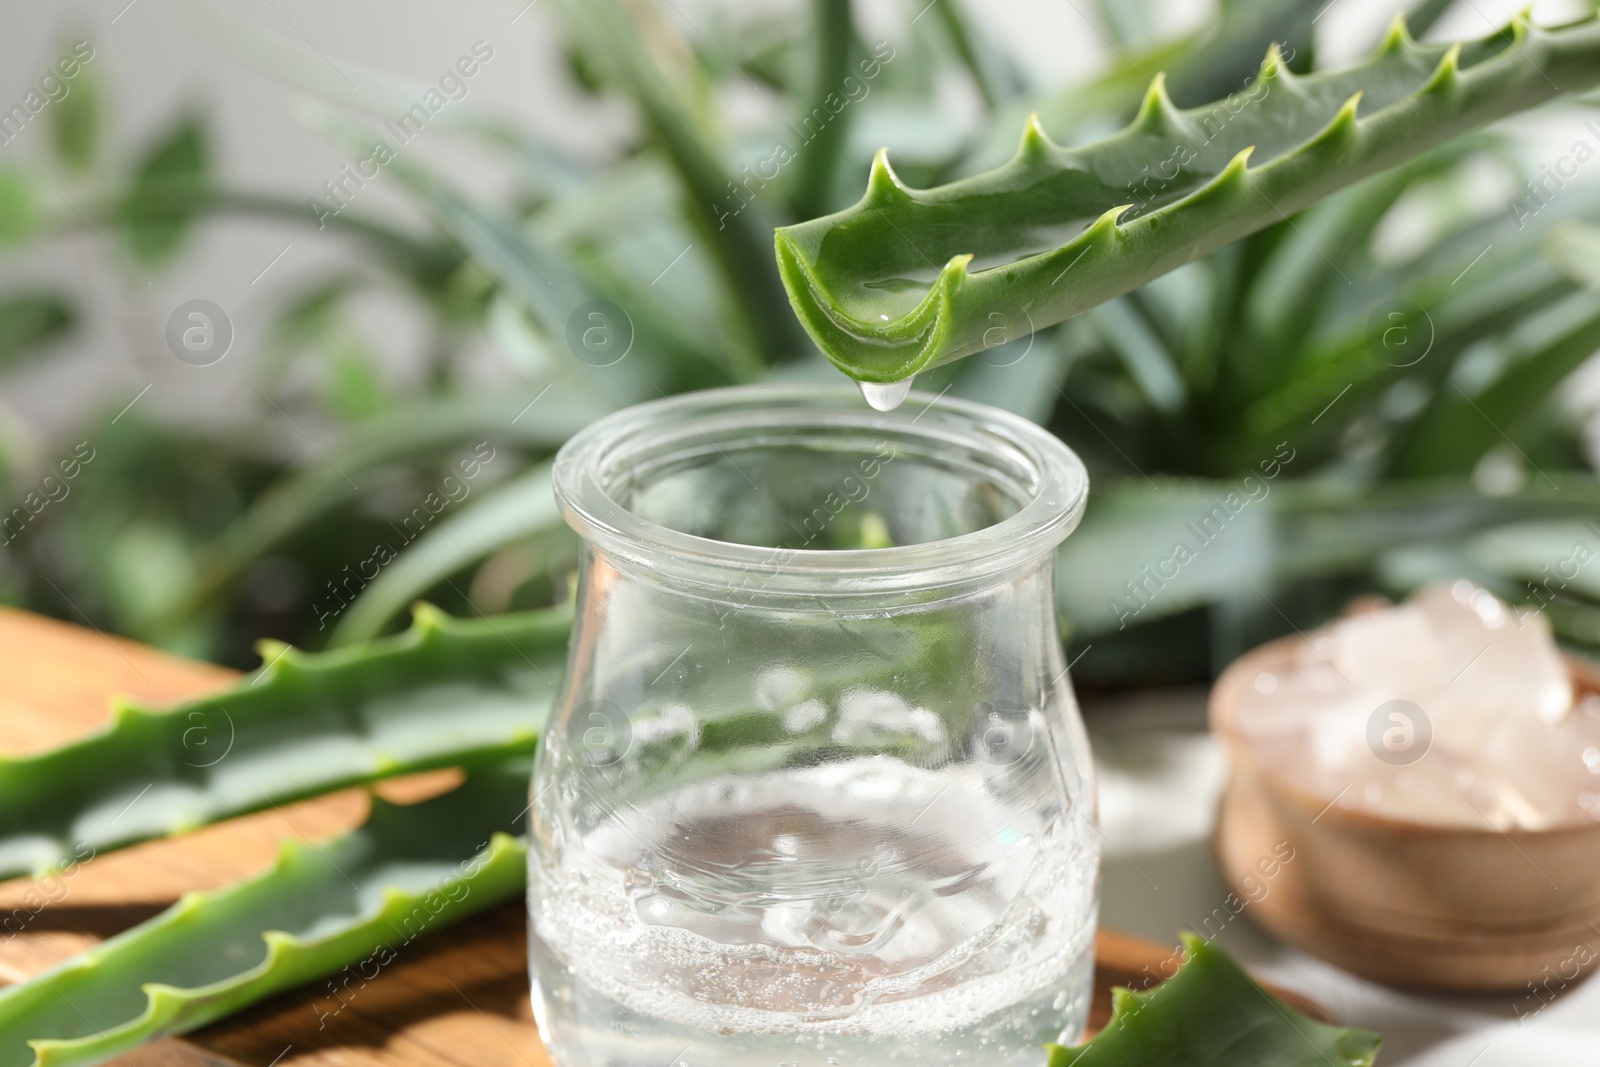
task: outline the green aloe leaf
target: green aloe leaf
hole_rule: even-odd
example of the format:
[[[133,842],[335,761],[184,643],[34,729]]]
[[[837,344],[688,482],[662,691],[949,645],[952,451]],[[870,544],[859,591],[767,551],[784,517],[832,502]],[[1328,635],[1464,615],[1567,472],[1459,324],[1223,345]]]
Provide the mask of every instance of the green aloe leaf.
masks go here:
[[[1413,32],[1419,36],[1425,35],[1432,26],[1456,4],[1457,0],[1421,0],[1412,7],[1407,16],[1407,20]]]
[[[1560,269],[1574,280],[1592,290],[1600,292],[1600,227],[1580,222],[1572,222],[1558,228],[1547,239],[1549,256]]]
[[[1088,1043],[1071,1048],[1057,1046],[1051,1050],[1048,1067],[1282,1067],[1371,1067],[1382,1039],[1376,1034],[1317,1023],[1261,988],[1223,951],[1195,935],[1184,935],[1186,959],[1174,976],[1149,991],[1115,990],[1113,1016],[1101,1033]]]
[[[223,577],[230,578],[312,522],[345,505],[361,491],[348,481],[399,463],[449,456],[453,450],[468,450],[481,441],[542,452],[555,450],[569,437],[609,409],[561,383],[528,384],[522,394],[464,396],[400,408],[353,428],[338,447],[329,449],[332,463],[321,459],[287,475],[254,501],[245,518],[223,535],[216,546]]]
[[[286,474],[253,501],[246,513],[202,549],[199,587],[158,622],[161,626],[175,625],[219,604],[252,565],[309,526],[357,499],[362,490],[402,465],[438,463],[483,443],[539,453],[552,452],[574,433],[609,410],[564,382],[529,382],[522,393],[502,388],[497,394],[471,394],[400,407],[351,427],[340,444],[327,448],[328,455]],[[494,463],[515,464],[521,460],[506,454]]]
[[[735,195],[737,174],[728,167],[680,89],[669,78],[653,56],[643,33],[653,26],[637,12],[627,12],[613,0],[567,0],[560,6],[577,40],[608,81],[630,97],[639,110],[644,124],[671,162],[684,187],[684,209],[716,263],[741,315],[741,324],[770,362],[804,353],[805,345],[790,317],[783,313],[783,292],[765,249],[772,205],[754,199],[746,211],[743,198]]]
[[[1473,299],[1424,307],[1399,305],[1375,326],[1361,322],[1342,340],[1310,355],[1279,386],[1244,408],[1228,453],[1245,460],[1275,438],[1294,435],[1322,454],[1334,447],[1340,433],[1397,381],[1412,376],[1437,393],[1458,394],[1444,382],[1463,354],[1483,339],[1508,330],[1569,296],[1571,287],[1559,281],[1523,292],[1511,277],[1501,277],[1499,285]],[[1392,451],[1404,455],[1420,434],[1422,418],[1394,430]],[[1426,357],[1414,362],[1406,347],[1426,349]]]
[[[27,178],[15,170],[0,168],[0,247],[19,243],[31,237],[38,228],[40,215],[33,190]]]
[[[791,303],[808,331],[835,366],[863,381],[892,382],[991,346],[1021,321],[1035,329],[1064,320],[1305,208],[1330,193],[1494,119],[1600,82],[1600,22],[1592,18],[1567,27],[1542,31],[1519,19],[1501,34],[1476,42],[1447,46],[1415,43],[1398,21],[1370,60],[1349,69],[1296,76],[1272,49],[1251,87],[1213,105],[1183,111],[1172,104],[1158,75],[1131,126],[1108,138],[1076,149],[1057,146],[1030,120],[1014,159],[998,169],[931,190],[907,189],[879,152],[863,199],[848,210],[777,231],[776,253]]]
[[[447,181],[421,168],[397,160],[389,164],[387,171],[427,201],[440,227],[461,243],[484,269],[497,278],[524,305],[549,335],[563,338],[577,357],[583,322],[602,323],[605,335],[622,353],[614,356],[612,348],[584,353],[597,359],[585,367],[587,383],[610,400],[623,404],[656,395],[662,385],[675,391],[684,384],[675,376],[682,371],[715,371],[712,345],[701,349],[663,345],[647,331],[651,320],[604,301],[592,281],[579,270],[577,260],[545,242],[518,218],[480,207]],[[610,370],[623,358],[631,359],[630,374]]]
[[[50,292],[35,292],[14,294],[0,299],[0,366],[4,366],[71,331],[75,320],[74,308],[62,295]]]
[[[153,266],[170,258],[198,218],[210,195],[209,155],[204,131],[198,118],[187,117],[151,146],[135,173],[122,207],[133,255],[141,263]]]
[[[353,209],[322,216],[309,210],[305,200],[262,194],[234,192],[210,188],[201,205],[215,213],[293,222],[298,225],[315,224],[318,230],[331,229],[355,238],[366,245],[370,256],[368,265],[386,269],[430,296],[436,296],[462,264],[461,250],[448,242],[411,234],[387,222],[359,213]]]
[[[266,666],[233,689],[161,712],[121,705],[109,727],[84,739],[34,756],[0,760],[0,877],[56,868],[92,850],[96,853],[381,777],[531,751],[564,667],[570,615],[563,611],[541,611],[476,621],[455,621],[423,605],[409,631],[357,648],[313,655],[266,646]]]
[[[1400,460],[1401,471],[1414,477],[1468,471],[1486,452],[1504,442],[1513,443],[1538,411],[1547,407],[1556,388],[1600,348],[1600,314],[1586,294],[1570,305],[1556,308],[1556,312],[1579,312],[1578,321],[1567,321],[1555,336],[1542,337],[1529,344],[1508,343],[1505,363],[1490,381],[1469,392],[1453,379],[1438,391],[1420,421],[1411,448]]]
[[[563,524],[554,497],[549,464],[542,464],[495,488],[426,532],[359,595],[333,633],[331,644],[342,645],[373,638],[413,599],[472,564],[478,563],[503,547]]]
[[[980,358],[963,362],[954,368],[950,395],[1002,408],[1044,425],[1062,396],[1061,388],[1075,360],[1095,347],[1095,336],[1086,324],[1069,324],[1061,329],[1022,337],[987,352]]]
[[[47,112],[54,151],[58,159],[77,172],[87,171],[94,162],[102,140],[103,106],[97,78],[89,69],[83,67],[75,76],[65,82],[68,88],[65,96],[54,102]]]
[[[1249,0],[1221,3],[1217,22],[1171,69],[1170,90],[1175,101],[1181,105],[1205,103],[1236,89],[1250,76],[1257,58],[1276,41],[1282,43],[1295,70],[1305,69],[1311,49],[1313,22],[1327,5],[1316,0]]]
[[[1358,495],[1343,487],[1292,479],[1298,465],[1311,461],[1287,445],[1261,460],[1259,471],[1232,482],[1128,480],[1099,491],[1083,521],[1057,554],[1058,607],[1077,639],[1115,632],[1242,596],[1266,604],[1288,582],[1364,571],[1380,554],[1407,545],[1457,541],[1472,533],[1519,519],[1578,517],[1600,513],[1600,486],[1591,479],[1566,475],[1553,486],[1536,477],[1516,495],[1489,497],[1462,481],[1434,481],[1376,487]]]
[[[1474,570],[1483,570],[1505,579],[1517,593],[1524,596],[1531,591],[1541,599],[1560,594],[1600,602],[1600,575],[1582,565],[1594,552],[1594,544],[1600,533],[1600,524],[1591,519],[1587,521],[1516,522],[1489,530],[1466,541],[1461,547],[1462,555]]]
[[[851,0],[812,0],[813,71],[806,95],[799,100],[802,124],[809,109],[821,106],[828,95],[847,85],[855,50]],[[848,140],[848,131],[855,112],[845,107],[821,130],[798,159],[790,203],[799,217],[808,217],[825,211],[842,177],[840,165]]]
[[[1274,41],[1305,55],[1311,20],[1326,6],[1325,0],[1252,0],[1220,4],[1216,22],[1174,39],[1164,12],[1152,3],[1123,0],[1098,0],[1094,18],[1098,30],[1117,45],[1106,71],[1026,99],[1049,135],[1064,141],[1080,141],[1105,133],[1109,124],[1119,124],[1136,112],[1150,80],[1148,70],[1168,71],[1168,88],[1178,104],[1206,102],[1237,88],[1255,72],[1259,58]],[[1030,110],[1014,101],[996,112],[980,148],[961,161],[953,177],[962,177],[995,167],[1009,158],[1015,148],[1011,130],[1026,119]],[[892,133],[897,154],[903,152],[903,141]]]
[[[992,109],[1029,88],[1026,74],[971,16],[960,0],[942,0],[933,7],[933,12],[945,28],[959,60],[969,73],[986,105]]]
[[[417,938],[521,893],[525,876],[525,845],[515,836],[527,807],[528,760],[518,759],[471,774],[459,788],[416,805],[399,806],[374,797],[368,822],[349,834],[318,844],[287,839],[267,872],[220,890],[187,894],[169,910],[25,982],[0,990],[0,1067],[81,1067],[118,1057],[144,1041],[197,1029],[293,986],[343,971],[339,991],[358,990]],[[316,1008],[322,1019],[342,1011],[345,1000],[330,993]]]

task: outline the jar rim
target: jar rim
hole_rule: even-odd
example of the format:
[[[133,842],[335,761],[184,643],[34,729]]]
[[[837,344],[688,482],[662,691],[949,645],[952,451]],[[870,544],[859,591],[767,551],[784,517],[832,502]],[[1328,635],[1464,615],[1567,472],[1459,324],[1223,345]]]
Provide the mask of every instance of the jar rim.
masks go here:
[[[1082,519],[1089,479],[1081,459],[1055,435],[1021,416],[981,403],[913,391],[893,412],[873,411],[853,386],[764,384],[734,386],[687,393],[638,404],[600,418],[569,439],[554,458],[553,481],[556,500],[568,524],[591,545],[656,572],[726,586],[731,571],[758,575],[761,591],[813,592],[845,586],[858,591],[929,588],[961,583],[1035,561],[1058,546]],[[1020,489],[1017,511],[990,525],[942,539],[881,548],[827,549],[770,547],[718,540],[674,529],[641,517],[613,498],[605,474],[621,455],[644,454],[693,433],[718,452],[724,451],[709,433],[734,434],[746,430],[753,445],[776,427],[805,427],[873,429],[937,444],[963,444],[990,464],[981,472]],[[1002,468],[1002,455],[1012,458],[1013,468]]]

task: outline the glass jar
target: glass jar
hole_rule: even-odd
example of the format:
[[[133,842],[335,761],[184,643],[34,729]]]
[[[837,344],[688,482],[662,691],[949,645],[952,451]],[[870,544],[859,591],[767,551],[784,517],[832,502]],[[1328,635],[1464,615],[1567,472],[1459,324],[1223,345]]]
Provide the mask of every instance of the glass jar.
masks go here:
[[[978,404],[914,396],[890,414],[869,410],[853,389],[744,387],[661,399],[604,418],[571,439],[555,460],[555,493],[584,546],[568,672],[534,765],[529,894],[531,967],[537,1022],[558,1067],[947,1064],[1042,1065],[1044,1043],[1078,1036],[1090,1005],[1099,862],[1090,753],[1067,675],[1054,607],[1053,552],[1080,519],[1088,484],[1082,462],[1056,438],[1028,421]]]

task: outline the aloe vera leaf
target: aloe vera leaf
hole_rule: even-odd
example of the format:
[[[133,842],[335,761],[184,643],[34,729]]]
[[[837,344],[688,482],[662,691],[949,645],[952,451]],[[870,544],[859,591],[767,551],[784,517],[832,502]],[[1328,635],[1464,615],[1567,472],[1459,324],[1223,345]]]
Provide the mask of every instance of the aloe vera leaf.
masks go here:
[[[850,66],[855,47],[851,0],[812,0],[812,72],[806,94],[799,101],[801,123],[811,108],[822,106],[827,94],[842,90],[852,73]],[[849,139],[848,132],[854,116],[852,109],[846,108],[821,130],[798,158],[789,207],[800,217],[810,217],[822,213],[833,203],[833,195],[841,184],[840,164]]]
[[[568,342],[573,316],[602,296],[572,258],[539,238],[523,221],[473,202],[446,180],[409,163],[395,159],[386,170],[421,196],[429,205],[439,226],[460,242],[475,259],[525,305],[547,333]],[[626,308],[615,308],[603,322],[621,338],[626,330],[628,346],[617,356],[648,367],[622,376],[602,367],[583,365],[590,388],[620,405],[659,395],[657,389],[674,389],[694,383],[681,381],[682,375],[725,374],[741,360],[737,345],[721,350],[709,343],[697,347],[659,343],[649,331],[650,317],[635,318]],[[342,129],[337,123],[328,123],[331,130]]]
[[[559,382],[551,384],[547,396],[544,385],[531,383],[511,395],[455,398],[423,406],[398,410],[355,427],[341,445],[329,450],[334,463],[321,460],[285,476],[254,502],[245,517],[228,530],[214,547],[220,565],[230,576],[314,520],[338,508],[360,492],[343,475],[358,479],[365,473],[381,467],[467,449],[481,441],[540,451],[553,451],[578,430],[609,410]]]
[[[284,475],[251,503],[249,509],[202,549],[199,585],[192,596],[151,622],[152,629],[174,627],[214,606],[257,561],[294,535],[359,496],[370,472],[405,463],[448,458],[453,451],[469,450],[481,441],[539,452],[553,451],[575,432],[609,410],[565,383],[529,383],[519,393],[457,397],[400,409],[377,416],[353,428],[340,445],[328,448],[330,461],[318,455],[316,462]],[[509,457],[494,462],[514,463]]]
[[[843,372],[864,381],[893,382],[992,345],[994,320],[1025,315],[1036,329],[1063,320],[1284,218],[1340,188],[1504,115],[1600,82],[1600,20],[1546,31],[1517,19],[1505,34],[1460,46],[1418,45],[1398,21],[1371,60],[1346,70],[1300,76],[1289,72],[1277,50],[1270,51],[1252,88],[1210,107],[1182,110],[1172,105],[1158,76],[1131,126],[1107,139],[1077,149],[1057,146],[1031,121],[1013,160],[996,170],[930,190],[910,190],[894,175],[884,151],[875,159],[864,199],[842,212],[778,230],[775,250],[791,304],[819,347]]]
[[[1418,423],[1408,451],[1399,458],[1399,470],[1410,476],[1427,476],[1470,471],[1483,454],[1505,442],[1516,448],[1534,413],[1549,404],[1555,388],[1600,349],[1600,310],[1588,293],[1581,293],[1544,313],[1544,317],[1558,316],[1565,320],[1558,334],[1525,346],[1510,339],[1503,368],[1489,381],[1477,389],[1464,389],[1452,379],[1436,393]],[[1572,322],[1572,311],[1580,313],[1579,321]]]
[[[1048,1067],[1295,1067],[1371,1067],[1382,1040],[1377,1034],[1318,1023],[1261,988],[1223,951],[1195,935],[1184,935],[1185,959],[1174,976],[1149,991],[1114,990],[1112,1018],[1093,1040],[1072,1048],[1053,1046]]]
[[[1580,222],[1572,222],[1560,227],[1550,234],[1547,240],[1548,256],[1561,270],[1575,281],[1596,292],[1600,292],[1600,227]]]
[[[973,19],[960,0],[941,0],[931,11],[944,27],[959,60],[969,73],[987,107],[993,109],[1027,90],[1028,84],[1025,72]]]
[[[538,451],[553,451],[578,430],[609,410],[561,383],[529,384],[511,395],[460,397],[380,415],[352,429],[341,445],[329,449],[333,463],[321,459],[283,477],[254,502],[247,513],[213,544],[212,582],[225,582],[308,524],[343,505],[361,492],[348,481],[378,468],[468,449],[481,441]]]
[[[980,145],[957,163],[951,177],[965,177],[1001,165],[1015,152],[1015,137],[1009,132],[1027,120],[1030,107],[1037,112],[1041,127],[1052,137],[1073,142],[1104,133],[1107,122],[1122,122],[1136,112],[1150,80],[1148,71],[1168,71],[1168,87],[1175,97],[1206,101],[1240,86],[1256,69],[1256,59],[1274,42],[1292,41],[1319,6],[1303,0],[1269,0],[1265,3],[1226,4],[1214,26],[1175,39],[1162,32],[1159,13],[1123,0],[1103,0],[1094,16],[1098,29],[1118,45],[1109,67],[1100,74],[1030,98],[1025,107],[1017,100],[992,115]],[[897,153],[905,151],[897,138],[893,143]]]
[[[1170,69],[1168,88],[1175,102],[1182,106],[1213,100],[1239,88],[1253,73],[1257,60],[1275,41],[1283,45],[1295,70],[1302,70],[1309,57],[1314,19],[1326,8],[1325,0],[1248,0],[1222,3],[1219,18],[1212,31],[1204,34]]]
[[[525,882],[525,845],[516,835],[527,807],[528,759],[521,758],[476,771],[451,792],[414,805],[392,805],[375,796],[367,823],[346,835],[318,844],[287,838],[274,865],[262,874],[216,891],[189,893],[163,913],[30,979],[0,990],[0,1067],[81,1067],[119,1056],[147,1040],[197,1029],[283,990],[329,975],[341,976],[317,1010],[334,1014],[414,939],[519,894]]]
[[[1489,498],[1463,482],[1446,481],[1374,486],[1357,497],[1337,487],[1287,479],[1307,458],[1285,451],[1277,457],[1282,464],[1277,480],[1231,481],[1126,481],[1098,491],[1079,527],[1058,552],[1056,571],[1058,608],[1077,639],[1122,630],[1239,596],[1271,596],[1275,586],[1312,577],[1362,573],[1379,554],[1409,544],[1448,542],[1481,530],[1515,520],[1588,516],[1600,509],[1600,484],[1589,478],[1562,477],[1554,489],[1536,477],[1519,493]]]
[[[1464,159],[1483,148],[1480,138],[1462,138],[1396,169],[1363,181],[1313,207],[1288,226],[1299,231],[1285,235],[1260,262],[1251,279],[1240,314],[1255,341],[1229,350],[1223,357],[1238,369],[1234,377],[1250,384],[1250,395],[1257,396],[1291,376],[1295,368],[1282,354],[1305,351],[1308,340],[1345,279],[1365,272],[1375,230],[1400,198],[1431,177],[1457,170]]]
[[[1175,416],[1187,401],[1185,385],[1172,354],[1146,318],[1137,313],[1132,295],[1091,308],[1086,316],[1111,351],[1121,362],[1129,378],[1147,405],[1169,416]]]
[[[0,366],[7,366],[47,350],[49,345],[71,332],[79,318],[76,308],[61,294],[47,290],[30,290],[0,295]]]
[[[783,292],[767,252],[769,209],[757,200],[743,210],[743,199],[734,195],[735,180],[641,39],[636,18],[631,18],[612,0],[566,0],[561,8],[581,45],[598,61],[608,80],[632,99],[646,125],[681,178],[685,191],[684,210],[695,224],[719,268],[730,293],[735,297],[742,327],[770,362],[802,354],[806,345],[784,310]]]
[[[169,259],[194,224],[209,197],[212,177],[206,132],[197,118],[186,116],[148,148],[128,188],[123,203],[129,247],[135,259],[149,267]]]
[[[531,751],[564,667],[570,613],[552,609],[476,621],[452,620],[433,608],[421,605],[409,631],[358,648],[315,654],[268,647],[265,667],[230,690],[161,712],[121,704],[108,727],[79,741],[28,757],[0,759],[0,877],[50,870],[92,850],[97,853],[376,778]]]
[[[1600,584],[1581,573],[1565,587],[1544,585],[1530,601],[1529,591],[1550,578],[1550,563],[1570,558],[1576,541],[1590,542],[1595,530],[1588,524],[1577,525],[1526,523],[1498,527],[1459,545],[1444,546],[1435,544],[1407,546],[1379,557],[1376,572],[1384,586],[1405,593],[1429,583],[1466,577],[1505,600],[1530,602],[1549,620],[1554,635],[1564,644],[1574,644],[1592,658],[1600,651],[1600,609],[1593,603],[1600,595]]]
[[[1333,443],[1351,418],[1368,408],[1384,390],[1403,377],[1414,377],[1437,389],[1461,355],[1475,342],[1512,327],[1569,295],[1571,287],[1559,282],[1524,291],[1506,278],[1497,292],[1488,293],[1474,304],[1449,309],[1416,307],[1420,314],[1401,310],[1395,323],[1411,343],[1430,346],[1425,357],[1412,365],[1403,357],[1378,358],[1376,347],[1382,344],[1367,323],[1358,324],[1354,333],[1317,353],[1281,385],[1247,407],[1239,421],[1237,442],[1231,445],[1233,456],[1249,462],[1249,455],[1271,449],[1268,442],[1292,435],[1308,444]],[[1421,420],[1395,429],[1396,451],[1403,453],[1418,436]]]
[[[1547,596],[1555,591],[1600,603],[1600,575],[1592,569],[1576,568],[1571,578],[1550,572],[1567,570],[1561,563],[1574,555],[1575,546],[1581,543],[1592,548],[1600,526],[1591,518],[1586,520],[1518,522],[1494,528],[1467,540],[1462,546],[1463,555],[1475,565],[1512,581],[1519,592],[1525,596],[1529,586],[1544,581]]]
[[[1459,0],[1420,0],[1406,15],[1407,21],[1413,33],[1419,37],[1425,35],[1430,28],[1456,4]]]
[[[335,647],[373,638],[412,600],[459,571],[490,556],[501,548],[563,524],[555,502],[549,464],[541,464],[491,491],[428,530],[361,592],[335,628],[330,641]]]
[[[1015,339],[986,353],[983,357],[958,364],[949,395],[1001,408],[1045,425],[1061,397],[1061,388],[1075,359],[1094,347],[1095,341],[1089,330],[1069,327]],[[934,392],[944,387],[933,385]]]

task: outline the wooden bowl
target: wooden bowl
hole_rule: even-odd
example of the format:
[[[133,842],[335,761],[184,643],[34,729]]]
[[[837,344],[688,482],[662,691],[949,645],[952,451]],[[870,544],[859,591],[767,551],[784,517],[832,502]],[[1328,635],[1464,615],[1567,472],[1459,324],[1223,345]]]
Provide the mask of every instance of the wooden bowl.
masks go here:
[[[1233,772],[1220,805],[1215,841],[1218,862],[1240,909],[1278,937],[1356,974],[1390,985],[1473,992],[1516,990],[1540,997],[1530,1010],[1581,977],[1600,956],[1600,824],[1530,831],[1431,826],[1347,808],[1301,791],[1263,767],[1251,743],[1232,729],[1240,694],[1262,672],[1285,668],[1301,638],[1294,636],[1259,647],[1231,664],[1213,688],[1209,706],[1210,729],[1228,746]],[[1600,673],[1583,661],[1568,657],[1578,696],[1600,692]]]

